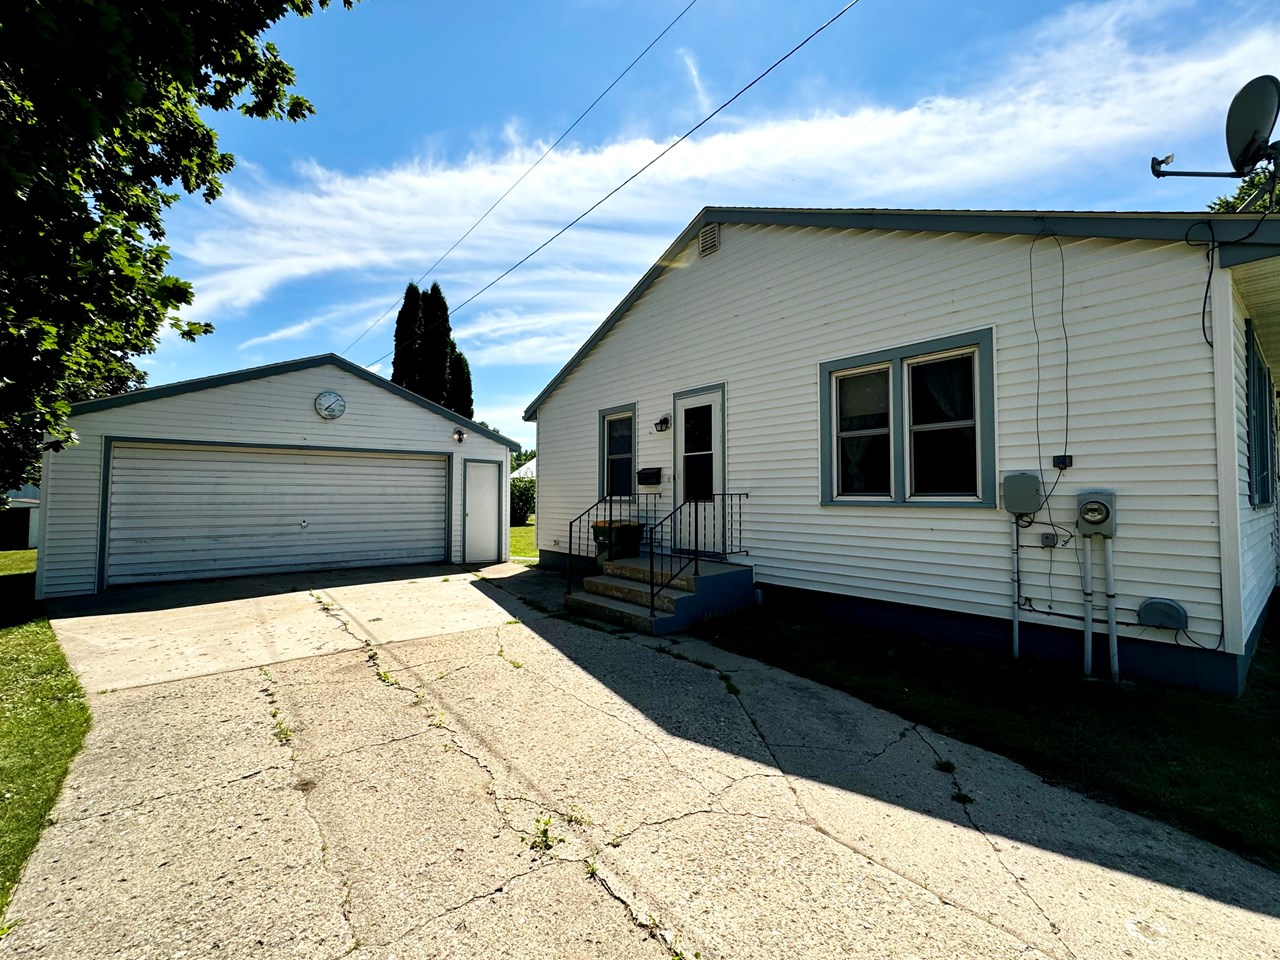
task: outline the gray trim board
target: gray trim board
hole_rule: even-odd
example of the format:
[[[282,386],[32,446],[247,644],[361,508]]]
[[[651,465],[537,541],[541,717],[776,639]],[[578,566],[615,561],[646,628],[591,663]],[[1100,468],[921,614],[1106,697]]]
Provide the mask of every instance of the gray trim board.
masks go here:
[[[471,562],[467,556],[467,547],[466,532],[468,511],[467,510],[467,465],[472,463],[489,464],[498,467],[498,521],[497,525],[498,537],[498,554],[495,560],[500,563],[503,559],[502,530],[507,526],[503,522],[503,516],[504,494],[502,488],[502,461],[497,460],[474,458],[463,458],[462,475],[463,496],[462,511],[462,532],[461,543],[463,564]]]
[[[340,356],[330,353],[139,390],[115,396],[72,404],[71,416],[98,412],[124,406],[177,396],[209,389],[237,384],[328,365],[334,366],[373,385],[417,405],[478,435],[503,444],[516,453],[522,449],[518,443],[500,434],[397,385]]]
[[[536,421],[539,408],[676,259],[687,244],[709,223],[755,226],[792,226],[796,227],[1037,236],[1044,233],[1065,237],[1145,240],[1171,242],[1184,241],[1198,225],[1204,225],[1195,239],[1208,241],[1210,223],[1219,245],[1219,265],[1224,268],[1280,256],[1280,221],[1262,220],[1254,214],[1056,212],[1016,211],[941,211],[844,209],[706,207],[692,221],[525,410],[524,421]]]
[[[637,464],[638,436],[638,403],[635,402],[598,410],[598,501],[606,497],[607,453],[606,419],[628,413],[632,418],[632,453],[633,493],[635,485],[634,474]]]
[[[384,455],[401,455],[411,458],[444,459],[446,466],[445,553],[444,562],[452,562],[452,541],[454,498],[452,482],[454,453],[450,451],[415,450],[259,443],[103,435],[102,461],[98,507],[99,520],[98,529],[96,591],[101,592],[106,589],[106,574],[112,456],[115,447],[119,445],[180,446],[254,449],[303,452]]]
[[[818,372],[820,505],[842,507],[908,506],[969,507],[989,508],[996,506],[996,494],[993,330],[988,328],[970,333],[954,335],[863,354],[820,362]],[[904,362],[912,358],[975,346],[977,355],[976,388],[978,394],[979,498],[909,498],[905,462],[906,435],[903,410],[906,387],[903,371]],[[832,382],[835,374],[845,370],[889,363],[890,373],[890,431],[892,454],[891,496],[887,498],[840,499],[835,496],[834,473],[835,469],[832,416],[833,402]]]

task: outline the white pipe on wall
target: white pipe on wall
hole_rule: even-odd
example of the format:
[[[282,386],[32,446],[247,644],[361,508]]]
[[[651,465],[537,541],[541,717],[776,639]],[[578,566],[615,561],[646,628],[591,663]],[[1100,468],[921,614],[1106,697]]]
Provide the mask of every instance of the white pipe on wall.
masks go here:
[[[1092,656],[1094,609],[1093,586],[1093,536],[1087,534],[1084,538],[1083,569],[1082,573],[1084,601],[1083,652],[1083,673],[1086,678],[1092,676]]]
[[[1020,656],[1020,640],[1019,636],[1020,620],[1020,582],[1019,531],[1018,518],[1015,514],[1012,519],[1012,558],[1011,573],[1013,600],[1012,615],[1012,653],[1015,659]]]
[[[1112,538],[1104,538],[1104,559],[1106,602],[1111,682],[1118,682],[1119,678],[1115,574],[1113,544]]]

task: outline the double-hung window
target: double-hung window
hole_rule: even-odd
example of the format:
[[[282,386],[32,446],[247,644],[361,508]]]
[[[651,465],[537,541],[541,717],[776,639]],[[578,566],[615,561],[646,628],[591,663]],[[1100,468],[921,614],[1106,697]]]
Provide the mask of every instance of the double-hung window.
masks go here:
[[[821,449],[822,462],[821,499],[824,504],[930,504],[989,506],[995,504],[992,355],[992,338],[990,330],[825,362],[820,365]]]
[[[1270,371],[1261,352],[1252,320],[1246,320],[1246,410],[1249,474],[1249,499],[1252,506],[1263,506],[1276,503],[1276,434],[1274,408],[1275,391]]]
[[[600,497],[632,496],[635,492],[635,431],[636,411],[635,404],[600,411]]]

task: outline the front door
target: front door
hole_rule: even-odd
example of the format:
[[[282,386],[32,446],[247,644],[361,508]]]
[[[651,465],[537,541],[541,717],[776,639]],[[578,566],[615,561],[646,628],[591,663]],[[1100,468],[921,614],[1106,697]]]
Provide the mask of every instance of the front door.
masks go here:
[[[675,433],[674,485],[677,506],[683,505],[672,533],[678,550],[717,554],[723,552],[724,498],[715,496],[724,492],[723,433],[723,392],[718,389],[676,396],[674,407]]]

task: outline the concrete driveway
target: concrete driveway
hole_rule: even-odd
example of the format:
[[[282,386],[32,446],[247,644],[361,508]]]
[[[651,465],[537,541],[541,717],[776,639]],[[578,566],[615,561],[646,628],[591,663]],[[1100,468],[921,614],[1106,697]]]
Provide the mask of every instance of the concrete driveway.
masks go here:
[[[1280,958],[1280,877],[1178,831],[1047,785],[1020,767],[818,685],[688,640],[660,650],[655,640],[605,632],[556,616],[559,580],[515,565],[471,573],[442,568],[274,578],[113,594],[63,611],[54,626],[90,694],[95,725],[8,911],[20,924],[0,946],[0,954],[54,958],[338,957],[717,958]]]

